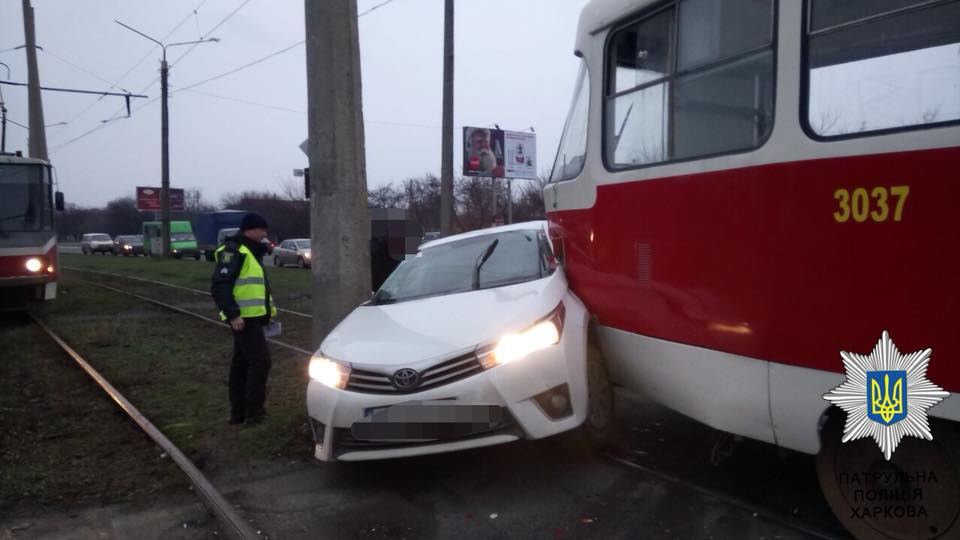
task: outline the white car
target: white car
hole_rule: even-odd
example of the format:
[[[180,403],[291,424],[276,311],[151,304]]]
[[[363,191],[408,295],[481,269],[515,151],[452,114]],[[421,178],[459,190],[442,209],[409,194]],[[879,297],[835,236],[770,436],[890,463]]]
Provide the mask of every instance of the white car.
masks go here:
[[[544,222],[531,222],[481,230],[423,243],[416,257],[405,261],[394,271],[371,300],[355,309],[326,337],[310,361],[307,405],[316,445],[315,456],[322,461],[380,459],[454,451],[525,439],[538,439],[579,427],[590,416],[584,431],[591,435],[604,432],[612,421],[612,395],[604,367],[597,361],[588,361],[588,313],[579,299],[568,290],[567,280],[554,259]]]

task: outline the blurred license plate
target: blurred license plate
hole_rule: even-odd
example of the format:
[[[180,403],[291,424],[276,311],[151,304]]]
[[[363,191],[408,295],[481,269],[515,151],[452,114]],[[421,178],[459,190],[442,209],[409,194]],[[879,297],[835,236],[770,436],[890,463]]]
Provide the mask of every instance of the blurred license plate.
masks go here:
[[[366,420],[352,424],[351,432],[355,438],[369,440],[407,440],[411,441],[456,438],[489,431],[496,428],[503,420],[503,410],[501,406],[479,405],[426,404],[401,404],[388,407],[364,410]]]

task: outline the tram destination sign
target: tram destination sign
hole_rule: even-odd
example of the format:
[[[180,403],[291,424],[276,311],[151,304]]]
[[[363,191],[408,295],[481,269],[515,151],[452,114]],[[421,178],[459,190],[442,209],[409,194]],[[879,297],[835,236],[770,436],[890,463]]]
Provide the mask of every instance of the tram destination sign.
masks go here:
[[[463,175],[505,178],[536,178],[536,134],[531,132],[520,132],[474,127],[463,127]]]
[[[161,211],[161,188],[157,187],[149,187],[137,186],[136,193],[137,209],[143,211]],[[170,211],[181,211],[185,210],[185,204],[184,189],[171,188],[169,197]]]

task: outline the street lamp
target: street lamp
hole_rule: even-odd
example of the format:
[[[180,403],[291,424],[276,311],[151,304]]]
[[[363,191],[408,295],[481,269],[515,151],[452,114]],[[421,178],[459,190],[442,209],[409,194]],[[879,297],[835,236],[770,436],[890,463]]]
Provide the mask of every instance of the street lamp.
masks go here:
[[[115,19],[116,23],[154,42],[162,48],[161,75],[161,144],[162,180],[161,199],[162,251],[164,257],[169,256],[170,250],[169,166],[169,143],[168,100],[168,68],[166,56],[167,48],[178,46],[214,42],[219,42],[219,38],[207,38],[198,40],[165,44]]]

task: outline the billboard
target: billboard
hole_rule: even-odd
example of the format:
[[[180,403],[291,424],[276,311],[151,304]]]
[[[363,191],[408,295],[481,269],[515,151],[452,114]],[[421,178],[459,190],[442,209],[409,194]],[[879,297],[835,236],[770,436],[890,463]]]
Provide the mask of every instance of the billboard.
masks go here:
[[[508,178],[536,178],[536,133],[507,131],[495,129],[471,127],[463,127],[463,175]]]
[[[147,187],[137,186],[136,191],[137,210],[161,211],[161,188],[157,187]],[[170,211],[183,211],[185,207],[184,189],[171,188],[169,196]]]

